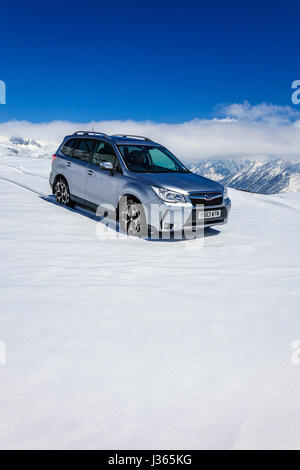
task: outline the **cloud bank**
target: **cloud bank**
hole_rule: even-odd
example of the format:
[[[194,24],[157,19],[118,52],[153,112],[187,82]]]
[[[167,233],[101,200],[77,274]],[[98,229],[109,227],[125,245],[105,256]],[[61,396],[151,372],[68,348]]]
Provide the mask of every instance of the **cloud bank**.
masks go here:
[[[282,107],[264,103],[254,106],[245,101],[244,103],[218,106],[215,111],[215,116],[210,119],[195,119],[191,121],[175,124],[158,123],[150,121],[137,122],[132,120],[120,121],[116,120],[85,123],[58,121],[37,124],[24,121],[11,121],[0,124],[0,135],[9,138],[14,136],[39,140],[51,145],[55,151],[63,136],[72,133],[76,130],[94,129],[108,134],[121,133],[130,133],[148,136],[166,146],[185,161],[194,161],[211,158],[282,158],[296,161],[300,161],[300,111],[288,106]]]

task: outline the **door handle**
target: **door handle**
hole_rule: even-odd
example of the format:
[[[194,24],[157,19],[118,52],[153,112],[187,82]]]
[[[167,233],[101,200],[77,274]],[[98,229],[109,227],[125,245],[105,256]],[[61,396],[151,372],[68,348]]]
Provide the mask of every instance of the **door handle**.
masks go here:
[[[71,162],[67,162],[67,166],[70,167],[71,166]]]
[[[88,173],[88,175],[93,175],[94,172],[91,170],[89,170]]]

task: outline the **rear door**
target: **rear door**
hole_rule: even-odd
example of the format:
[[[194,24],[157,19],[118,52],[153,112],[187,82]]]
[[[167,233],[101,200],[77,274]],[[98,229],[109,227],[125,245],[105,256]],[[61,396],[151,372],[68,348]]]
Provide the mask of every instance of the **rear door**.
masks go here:
[[[94,143],[92,139],[83,138],[78,140],[75,146],[72,157],[69,162],[69,167],[70,183],[69,181],[71,195],[74,200],[80,203],[84,203],[86,199],[86,188],[87,174],[89,167],[89,162]]]

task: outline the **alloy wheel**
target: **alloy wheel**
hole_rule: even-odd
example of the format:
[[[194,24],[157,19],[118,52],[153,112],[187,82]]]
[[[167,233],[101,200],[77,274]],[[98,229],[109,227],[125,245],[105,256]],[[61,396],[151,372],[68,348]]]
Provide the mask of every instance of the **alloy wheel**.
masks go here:
[[[136,236],[140,236],[141,230],[141,215],[140,211],[136,205],[137,204],[128,204],[123,210],[121,214],[121,217],[122,227],[129,235]]]
[[[70,200],[70,196],[69,189],[67,184],[63,179],[59,179],[56,184],[55,186],[55,190],[54,192],[57,202],[62,205],[68,205],[68,204]]]

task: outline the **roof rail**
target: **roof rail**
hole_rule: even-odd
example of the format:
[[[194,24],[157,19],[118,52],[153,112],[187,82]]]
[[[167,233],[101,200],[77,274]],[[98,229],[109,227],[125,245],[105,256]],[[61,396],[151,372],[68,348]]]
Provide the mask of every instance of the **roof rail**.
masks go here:
[[[104,133],[95,131],[89,131],[83,130],[85,131],[77,131],[72,134],[75,135],[102,135],[108,137],[108,135]]]
[[[145,141],[154,142],[149,138],[144,136],[123,134],[116,134],[111,136],[112,137],[132,137],[138,139],[144,139]]]

